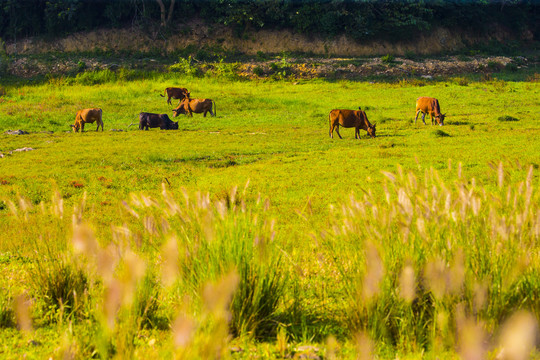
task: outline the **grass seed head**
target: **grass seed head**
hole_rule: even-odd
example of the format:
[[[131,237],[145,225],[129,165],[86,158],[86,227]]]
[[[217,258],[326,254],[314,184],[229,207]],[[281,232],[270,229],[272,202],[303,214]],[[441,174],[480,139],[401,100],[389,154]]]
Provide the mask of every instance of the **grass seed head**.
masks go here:
[[[172,334],[174,346],[177,348],[186,348],[192,341],[194,337],[197,326],[197,322],[193,318],[188,315],[184,313],[180,313],[175,319],[172,325]]]
[[[31,332],[33,329],[32,320],[30,312],[30,301],[25,294],[20,294],[14,298],[14,306],[18,329],[24,332]]]
[[[237,272],[234,269],[224,276],[215,283],[208,283],[204,286],[203,295],[203,299],[205,307],[210,313],[212,313],[218,317],[228,317],[228,310],[229,304],[235,291],[238,286],[240,278]]]
[[[178,265],[179,261],[178,239],[172,235],[167,241],[163,244],[161,254],[161,270],[162,282],[166,287],[170,286],[175,283],[179,275],[179,269]]]
[[[519,311],[509,318],[504,325],[500,335],[499,343],[500,349],[496,360],[526,360],[530,358],[531,352],[536,345],[539,333],[539,329],[537,319],[531,313],[523,311]]]
[[[385,270],[384,265],[382,261],[381,256],[376,246],[372,242],[367,242],[366,247],[366,273],[363,280],[362,289],[362,294],[364,299],[369,300],[378,295],[380,291],[380,285],[383,279]]]
[[[374,355],[375,349],[374,344],[367,332],[361,331],[356,334],[354,338],[356,349],[357,354],[356,359],[359,360],[370,360],[375,359],[375,353]]]
[[[399,291],[400,297],[408,303],[412,302],[416,296],[416,281],[414,269],[412,265],[406,265],[402,270],[400,275],[399,282]]]

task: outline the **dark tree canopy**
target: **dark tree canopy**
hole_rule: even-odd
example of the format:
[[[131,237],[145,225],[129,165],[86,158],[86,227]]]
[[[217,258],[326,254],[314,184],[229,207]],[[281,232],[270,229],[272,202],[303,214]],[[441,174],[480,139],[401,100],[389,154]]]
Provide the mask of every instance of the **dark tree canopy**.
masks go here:
[[[533,0],[478,0],[474,1],[450,0],[432,0],[428,1],[404,0],[193,0],[0,0],[0,37],[10,40],[28,36],[43,35],[53,36],[103,27],[117,27],[129,25],[157,24],[165,27],[195,17],[203,19],[209,23],[231,26],[237,34],[253,29],[289,29],[302,33],[331,37],[346,34],[356,39],[370,39],[379,38],[402,39],[437,26],[465,29],[476,32],[487,32],[494,23],[516,33],[528,29],[538,39],[540,18],[540,2]]]

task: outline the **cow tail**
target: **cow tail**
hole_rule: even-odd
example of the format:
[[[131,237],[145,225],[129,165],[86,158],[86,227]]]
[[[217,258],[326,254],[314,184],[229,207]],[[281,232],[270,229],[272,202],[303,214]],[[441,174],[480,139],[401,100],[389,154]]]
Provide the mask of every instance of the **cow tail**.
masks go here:
[[[164,92],[163,96],[161,93],[160,95],[161,97],[165,97],[164,93],[165,94],[167,90],[166,88],[164,91]]]

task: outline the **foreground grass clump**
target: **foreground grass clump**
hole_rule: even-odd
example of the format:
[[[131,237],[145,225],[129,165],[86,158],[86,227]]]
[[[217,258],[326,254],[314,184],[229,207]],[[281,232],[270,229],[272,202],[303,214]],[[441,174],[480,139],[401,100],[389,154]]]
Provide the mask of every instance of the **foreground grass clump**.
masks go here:
[[[378,341],[393,344],[406,352],[433,349],[437,351],[454,347],[475,346],[487,351],[483,344],[506,318],[517,309],[530,310],[538,319],[540,306],[539,258],[540,232],[540,197],[533,185],[533,168],[529,168],[526,179],[517,183],[504,183],[505,173],[501,163],[498,169],[497,189],[490,191],[476,183],[475,179],[462,179],[460,165],[457,179],[453,184],[445,183],[432,168],[422,176],[399,169],[397,174],[386,172],[385,197],[375,197],[369,190],[360,197],[351,196],[350,201],[335,209],[329,232],[325,232],[320,240],[329,259],[339,259],[334,264],[340,275],[338,283],[343,285],[338,294],[347,293],[346,322],[352,331],[364,331]],[[453,334],[463,334],[470,331],[476,334],[474,339],[463,339]]]
[[[384,172],[383,195],[366,186],[362,196],[351,195],[349,201],[333,207],[328,218],[321,224],[306,213],[306,232],[314,241],[314,258],[283,250],[286,234],[277,231],[268,200],[249,196],[246,189],[214,194],[169,190],[165,184],[159,197],[134,192],[121,206],[119,225],[113,224],[112,239],[99,239],[86,219],[85,197],[72,209],[64,209],[58,196],[35,207],[23,199],[7,199],[15,222],[46,228],[52,217],[70,217],[73,223],[55,222],[69,237],[42,237],[43,242],[64,243],[50,248],[50,259],[69,259],[37,277],[33,265],[45,263],[37,253],[23,270],[35,278],[27,290],[36,302],[30,310],[35,322],[47,311],[55,311],[58,328],[74,302],[69,298],[82,290],[55,293],[56,305],[48,308],[50,290],[74,277],[61,266],[75,263],[84,274],[87,310],[87,317],[70,317],[72,323],[86,330],[67,333],[62,352],[82,357],[88,356],[138,358],[147,350],[155,355],[185,358],[210,358],[229,357],[232,342],[277,339],[276,348],[266,355],[287,357],[300,351],[288,342],[297,337],[298,322],[308,322],[323,302],[328,313],[325,320],[347,330],[327,340],[324,353],[349,358],[366,352],[386,358],[389,353],[452,353],[457,348],[462,357],[474,352],[484,357],[504,351],[527,357],[533,352],[540,307],[540,193],[534,184],[533,167],[521,172],[520,179],[508,178],[502,163],[497,166],[495,188],[464,177],[459,164],[454,182],[444,181],[433,168],[421,173],[399,169],[396,173]],[[136,341],[146,331],[161,331],[168,335],[157,347]],[[33,231],[23,226],[22,234]],[[352,344],[360,347],[351,351]]]

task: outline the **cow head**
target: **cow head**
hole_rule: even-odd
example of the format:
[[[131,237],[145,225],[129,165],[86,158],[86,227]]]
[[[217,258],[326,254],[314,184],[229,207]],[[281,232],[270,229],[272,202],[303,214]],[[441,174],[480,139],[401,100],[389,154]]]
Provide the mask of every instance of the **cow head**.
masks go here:
[[[371,136],[373,138],[377,137],[376,136],[376,126],[375,124],[373,125],[368,125],[367,131],[370,137]]]
[[[169,129],[177,130],[179,128],[178,126],[178,122],[171,122],[169,126]]]
[[[181,114],[186,114],[186,112],[183,106],[182,105],[176,108],[177,109],[172,109],[173,113],[173,117],[176,117]]]
[[[436,116],[436,119],[439,125],[442,126],[444,125],[444,121],[446,114],[438,114],[440,115]]]
[[[73,132],[78,132],[80,128],[80,124],[79,122],[75,122],[75,124],[74,125],[70,125],[72,128]]]

